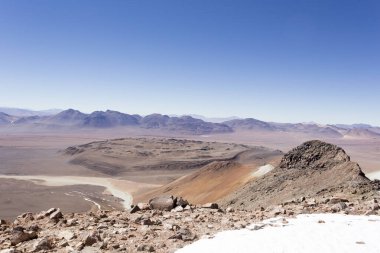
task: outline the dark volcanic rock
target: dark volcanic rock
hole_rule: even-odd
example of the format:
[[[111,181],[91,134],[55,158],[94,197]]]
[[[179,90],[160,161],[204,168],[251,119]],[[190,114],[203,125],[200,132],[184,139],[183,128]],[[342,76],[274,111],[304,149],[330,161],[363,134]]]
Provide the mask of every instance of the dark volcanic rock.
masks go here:
[[[326,168],[328,169],[338,164],[350,161],[350,157],[347,155],[343,149],[334,145],[326,143],[316,140],[312,141],[309,141],[297,147],[286,154],[284,156],[279,165],[280,168],[289,169],[295,168],[300,169],[321,169]]]

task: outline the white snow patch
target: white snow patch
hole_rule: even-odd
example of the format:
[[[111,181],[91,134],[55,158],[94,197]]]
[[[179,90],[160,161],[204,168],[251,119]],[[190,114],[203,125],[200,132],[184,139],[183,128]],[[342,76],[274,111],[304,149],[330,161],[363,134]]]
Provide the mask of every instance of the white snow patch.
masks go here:
[[[211,253],[249,253],[253,252],[266,253],[317,253],[321,252],[328,253],[380,253],[380,216],[360,216],[336,214],[312,214],[310,215],[298,215],[297,218],[286,220],[290,223],[284,224],[281,218],[277,218],[266,220],[261,223],[253,224],[246,229],[233,231],[226,231],[218,233],[213,239],[202,239],[196,242],[176,251],[178,253],[200,253],[204,252]],[[264,224],[263,228],[258,230],[254,230],[256,228]]]
[[[370,180],[374,180],[376,179],[380,180],[380,171],[376,171],[371,173],[366,174],[366,178],[367,176]]]
[[[270,164],[266,164],[266,165],[260,167],[254,172],[252,174],[253,177],[259,177],[264,175],[274,169],[274,166]]]

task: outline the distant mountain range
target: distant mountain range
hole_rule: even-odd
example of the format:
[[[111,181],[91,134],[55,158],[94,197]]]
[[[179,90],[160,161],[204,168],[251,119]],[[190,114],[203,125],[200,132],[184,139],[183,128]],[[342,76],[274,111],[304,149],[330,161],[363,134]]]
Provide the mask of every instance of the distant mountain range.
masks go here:
[[[70,109],[50,114],[46,111],[40,111],[33,115],[33,111],[11,108],[17,114],[9,114],[9,109],[2,112],[0,107],[0,126],[5,127],[26,127],[37,128],[60,129],[64,128],[77,129],[84,129],[88,128],[97,129],[124,127],[169,131],[175,133],[198,134],[205,134],[228,133],[239,131],[278,132],[289,132],[311,134],[311,135],[338,138],[342,137],[361,138],[380,138],[380,128],[365,124],[343,125],[344,124],[330,125],[321,125],[314,123],[284,123],[266,122],[251,118],[241,119],[234,117],[230,120],[224,121],[220,123],[210,122],[199,118],[199,115],[191,116],[171,116],[159,114],[154,114],[143,116],[132,114],[127,114],[116,111],[109,110],[105,111],[96,111],[89,114],[83,113],[78,110]]]
[[[38,111],[25,109],[17,108],[4,107],[0,107],[0,112],[10,115],[22,117],[33,116],[47,116],[56,114],[62,111],[61,109],[57,109],[41,110]]]
[[[139,115],[132,115],[110,110],[104,111],[96,111],[89,114],[86,114],[74,109],[69,109],[60,112],[54,115],[46,116],[41,116],[37,115],[33,116],[15,116],[4,113],[0,113],[0,125],[11,127],[24,126],[54,129],[71,128],[102,128],[129,127],[133,127],[147,129],[156,129],[180,133],[197,134],[226,133],[234,131],[231,128],[224,124],[214,123],[208,122],[188,116],[176,117],[170,117],[166,115],[154,114],[143,117]]]

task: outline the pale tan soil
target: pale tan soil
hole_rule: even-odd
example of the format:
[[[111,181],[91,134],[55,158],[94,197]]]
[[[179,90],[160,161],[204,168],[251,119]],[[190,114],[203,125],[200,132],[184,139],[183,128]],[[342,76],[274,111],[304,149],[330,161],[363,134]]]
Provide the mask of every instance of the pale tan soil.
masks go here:
[[[31,212],[38,212],[42,210],[48,209],[52,206],[59,206],[65,212],[81,212],[99,209],[92,202],[84,200],[84,197],[99,204],[102,210],[121,210],[122,206],[119,204],[119,200],[109,195],[103,195],[104,187],[84,185],[64,186],[50,187],[36,184],[30,181],[9,179],[4,179],[0,178],[0,219],[11,220],[27,210]]]

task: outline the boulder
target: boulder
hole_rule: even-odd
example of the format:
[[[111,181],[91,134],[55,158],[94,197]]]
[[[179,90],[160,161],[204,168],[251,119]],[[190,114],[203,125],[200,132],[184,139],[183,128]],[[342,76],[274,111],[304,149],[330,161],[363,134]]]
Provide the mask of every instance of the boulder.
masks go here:
[[[49,238],[43,238],[39,240],[34,244],[33,249],[34,252],[45,250],[49,250],[53,248],[53,244],[51,239]]]
[[[149,202],[150,208],[154,210],[154,209],[159,210],[166,211],[170,211],[176,206],[177,198],[175,198],[172,196],[159,196],[161,197],[156,197],[150,200]]]
[[[33,232],[28,232],[17,230],[13,230],[15,231],[12,231],[11,241],[11,245],[14,246],[18,244],[19,243],[35,239],[38,237],[36,232],[32,231]]]

